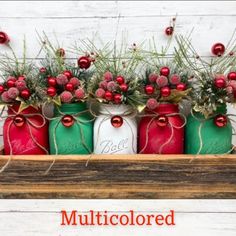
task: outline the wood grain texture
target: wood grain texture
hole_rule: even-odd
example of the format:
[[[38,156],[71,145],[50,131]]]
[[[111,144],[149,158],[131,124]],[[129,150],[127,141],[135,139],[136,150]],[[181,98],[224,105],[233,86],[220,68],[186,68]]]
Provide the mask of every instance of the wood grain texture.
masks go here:
[[[151,199],[164,198],[171,198],[175,199],[182,198],[236,198],[236,155],[224,156],[178,156],[136,155],[127,156],[119,155],[93,155],[91,156],[58,156],[55,164],[49,174],[45,175],[45,171],[53,160],[53,156],[14,156],[8,168],[1,174],[0,183],[0,197],[3,198],[136,198],[140,199],[147,198]],[[0,156],[0,164],[4,165],[8,157]],[[86,168],[86,163],[89,157],[90,159],[88,166]]]

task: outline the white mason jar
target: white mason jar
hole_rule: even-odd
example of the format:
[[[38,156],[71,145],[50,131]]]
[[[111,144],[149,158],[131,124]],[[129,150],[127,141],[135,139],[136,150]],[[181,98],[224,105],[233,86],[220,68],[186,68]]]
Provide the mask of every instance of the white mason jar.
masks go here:
[[[96,119],[94,125],[94,154],[133,154],[137,153],[137,124],[136,119],[132,111],[132,107],[127,105],[116,105],[100,104],[99,115]],[[117,126],[123,121],[122,125],[119,127],[114,127],[114,122],[112,126],[112,118],[120,121]]]

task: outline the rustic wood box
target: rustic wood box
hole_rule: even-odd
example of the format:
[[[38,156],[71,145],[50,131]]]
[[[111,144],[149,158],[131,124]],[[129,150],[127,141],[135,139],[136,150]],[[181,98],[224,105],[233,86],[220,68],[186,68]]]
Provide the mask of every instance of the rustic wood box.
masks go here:
[[[236,155],[201,155],[197,156],[185,155],[142,155],[80,155],[56,156],[56,162],[48,174],[44,174],[53,160],[54,156],[13,156],[11,162],[4,172],[0,173],[0,198],[97,198],[101,199],[105,198],[118,199],[122,198],[153,199],[163,198],[167,199],[192,198],[236,198]],[[0,155],[0,165],[3,166],[7,161],[9,156]],[[85,165],[89,158],[89,164]]]

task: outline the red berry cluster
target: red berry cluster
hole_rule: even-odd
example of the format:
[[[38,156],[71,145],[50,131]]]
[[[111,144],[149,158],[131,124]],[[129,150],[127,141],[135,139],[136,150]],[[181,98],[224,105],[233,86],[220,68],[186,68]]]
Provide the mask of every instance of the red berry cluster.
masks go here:
[[[18,96],[23,99],[26,100],[30,99],[31,93],[28,87],[27,88],[26,77],[23,75],[22,75],[17,77],[13,76],[9,76],[6,81],[2,84],[0,85],[0,89],[1,99],[3,102],[10,103],[14,101]]]
[[[47,82],[48,87],[47,90],[47,94],[51,97],[53,97],[59,94],[60,98],[63,103],[68,103],[72,102],[73,99],[77,100],[81,100],[85,98],[85,91],[82,87],[81,80],[80,82],[79,78],[73,76],[72,72],[69,70],[65,70],[60,74],[55,77],[49,76],[48,75]],[[39,71],[41,72],[42,67]]]
[[[120,75],[116,76],[112,76],[114,75],[109,71],[106,71],[103,76],[103,80],[99,83],[99,87],[95,92],[96,99],[97,98],[104,99],[108,102],[112,102],[116,104],[118,104],[122,103],[123,97],[124,94],[128,91],[129,87],[127,83],[126,82],[124,77]]]

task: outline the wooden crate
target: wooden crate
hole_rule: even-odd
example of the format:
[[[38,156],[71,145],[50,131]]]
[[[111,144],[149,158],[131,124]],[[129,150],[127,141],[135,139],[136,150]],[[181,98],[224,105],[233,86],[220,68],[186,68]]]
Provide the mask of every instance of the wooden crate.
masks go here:
[[[236,155],[207,155],[203,156],[177,155],[95,155],[89,156],[85,155],[56,156],[56,161],[50,172],[45,176],[45,172],[53,160],[53,156],[13,156],[9,166],[4,172],[0,174],[0,198],[97,198],[101,199],[106,198],[121,198],[154,199],[163,198],[167,199],[192,198],[236,198]],[[9,156],[0,155],[0,165],[3,166],[7,161]],[[89,157],[90,159],[88,166],[86,168],[86,163]]]

